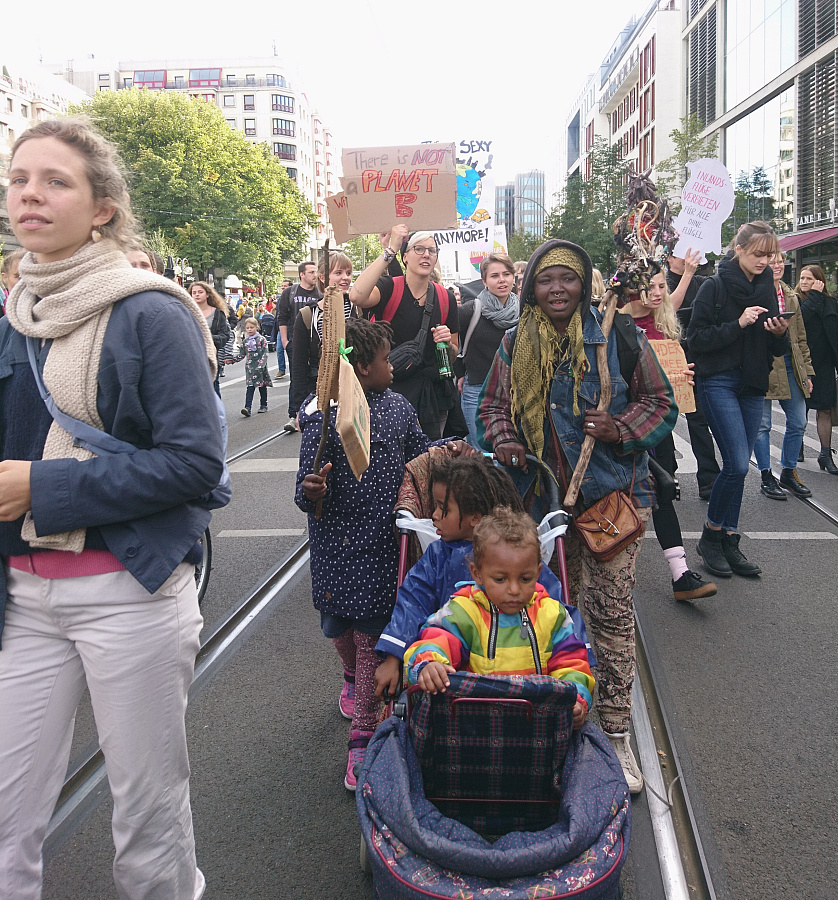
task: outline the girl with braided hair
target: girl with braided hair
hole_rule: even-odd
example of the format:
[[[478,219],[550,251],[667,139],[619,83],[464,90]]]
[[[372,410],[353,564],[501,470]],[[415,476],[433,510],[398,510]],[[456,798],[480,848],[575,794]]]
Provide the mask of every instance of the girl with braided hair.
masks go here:
[[[379,706],[372,683],[378,660],[374,648],[391,615],[396,600],[398,552],[394,510],[406,463],[428,450],[432,443],[421,429],[414,409],[403,396],[389,389],[393,374],[389,359],[392,331],[386,323],[371,323],[361,318],[346,321],[345,342],[349,359],[367,398],[370,416],[370,464],[360,480],[355,477],[336,430],[333,410],[320,472],[312,472],[322,432],[322,416],[314,400],[298,413],[302,435],[295,502],[308,515],[313,601],[321,616],[321,630],[333,643],[344,666],[344,682],[339,701],[340,714],[352,720],[344,785],[353,792],[367,744],[378,722]],[[461,441],[440,441],[434,444],[445,445],[456,455],[467,446]],[[320,516],[316,515],[317,501],[323,502]]]
[[[438,611],[456,591],[460,582],[471,580],[469,567],[474,529],[483,518],[501,507],[517,511],[523,510],[521,498],[508,474],[481,454],[434,461],[430,470],[434,511],[431,517],[441,539],[432,543],[408,573],[399,591],[395,609],[376,646],[377,652],[385,658],[376,671],[375,682],[376,692],[380,697],[386,688],[392,695],[398,687],[401,662],[407,647],[416,640],[427,618]],[[562,598],[561,586],[554,573],[546,566],[542,566],[538,580],[553,597]],[[577,613],[578,630],[584,639],[584,631]]]
[[[616,489],[629,494],[644,525],[655,499],[649,480],[647,450],[658,445],[677,421],[677,408],[671,386],[646,339],[631,322],[615,323],[606,340],[599,312],[591,307],[592,263],[584,249],[567,241],[549,240],[536,250],[528,265],[521,294],[523,305],[519,325],[504,337],[485,382],[478,406],[478,438],[484,447],[493,449],[500,462],[519,471],[515,475],[526,506],[537,520],[544,512],[538,507],[544,493],[535,482],[536,472],[525,472],[527,452],[549,466],[566,492],[586,434],[594,436],[594,449],[581,486],[579,510],[587,509]],[[598,713],[602,727],[611,740],[632,794],[642,790],[643,778],[629,744],[634,663],[634,624],[632,592],[642,535],[607,562],[596,559],[572,528],[565,537],[571,604],[582,590],[583,609],[599,667]],[[596,349],[605,342],[613,395],[608,409],[598,410],[601,384]],[[618,344],[628,323],[635,348],[632,371],[623,375]]]

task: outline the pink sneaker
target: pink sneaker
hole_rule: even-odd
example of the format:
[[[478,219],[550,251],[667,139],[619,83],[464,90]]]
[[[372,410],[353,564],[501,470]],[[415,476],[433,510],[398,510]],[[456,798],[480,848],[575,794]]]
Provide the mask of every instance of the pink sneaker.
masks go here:
[[[353,718],[355,706],[355,683],[345,680],[341,692],[339,700],[339,707],[341,715],[345,718],[349,720]]]
[[[364,732],[353,729],[350,733],[349,749],[346,773],[344,782],[346,789],[355,792],[357,785],[357,779],[364,761],[367,745],[371,736],[371,732]]]

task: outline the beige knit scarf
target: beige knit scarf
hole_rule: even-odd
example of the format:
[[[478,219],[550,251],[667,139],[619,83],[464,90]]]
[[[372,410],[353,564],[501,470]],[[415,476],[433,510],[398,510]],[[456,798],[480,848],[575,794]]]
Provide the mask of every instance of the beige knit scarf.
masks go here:
[[[37,263],[32,253],[25,254],[19,265],[20,280],[7,299],[6,314],[14,330],[26,336],[53,340],[44,369],[44,381],[59,408],[67,414],[99,429],[104,427],[97,410],[97,388],[101,355],[105,334],[114,303],[133,294],[153,290],[170,294],[182,302],[194,317],[202,333],[213,378],[216,370],[216,353],[205,318],[195,302],[179,285],[160,276],[132,267],[115,242],[106,239],[96,243],[90,242],[69,258],[51,263]],[[53,535],[37,535],[31,512],[24,519],[22,537],[33,547],[81,552],[85,542],[85,529]],[[54,421],[48,433],[42,459],[47,460],[64,458],[88,460],[95,454],[74,445],[70,435]]]

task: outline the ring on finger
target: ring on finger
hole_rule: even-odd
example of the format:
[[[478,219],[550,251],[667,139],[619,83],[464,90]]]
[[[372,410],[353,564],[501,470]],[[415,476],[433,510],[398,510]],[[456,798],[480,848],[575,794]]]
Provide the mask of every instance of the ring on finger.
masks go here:
[[[513,466],[517,465],[518,461],[518,457],[513,455],[511,458],[511,462]]]

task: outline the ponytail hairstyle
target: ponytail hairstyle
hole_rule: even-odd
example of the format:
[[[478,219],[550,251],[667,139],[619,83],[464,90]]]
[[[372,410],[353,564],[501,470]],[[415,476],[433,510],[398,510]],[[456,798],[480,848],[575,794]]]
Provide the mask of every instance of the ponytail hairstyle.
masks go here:
[[[24,131],[13,145],[11,156],[12,161],[18,149],[27,141],[40,138],[52,137],[75,149],[82,157],[94,199],[98,203],[106,202],[116,208],[109,222],[97,227],[102,237],[113,239],[122,251],[138,240],[136,222],[132,211],[125,171],[115,146],[99,133],[88,118],[81,116],[69,116],[40,122]]]

